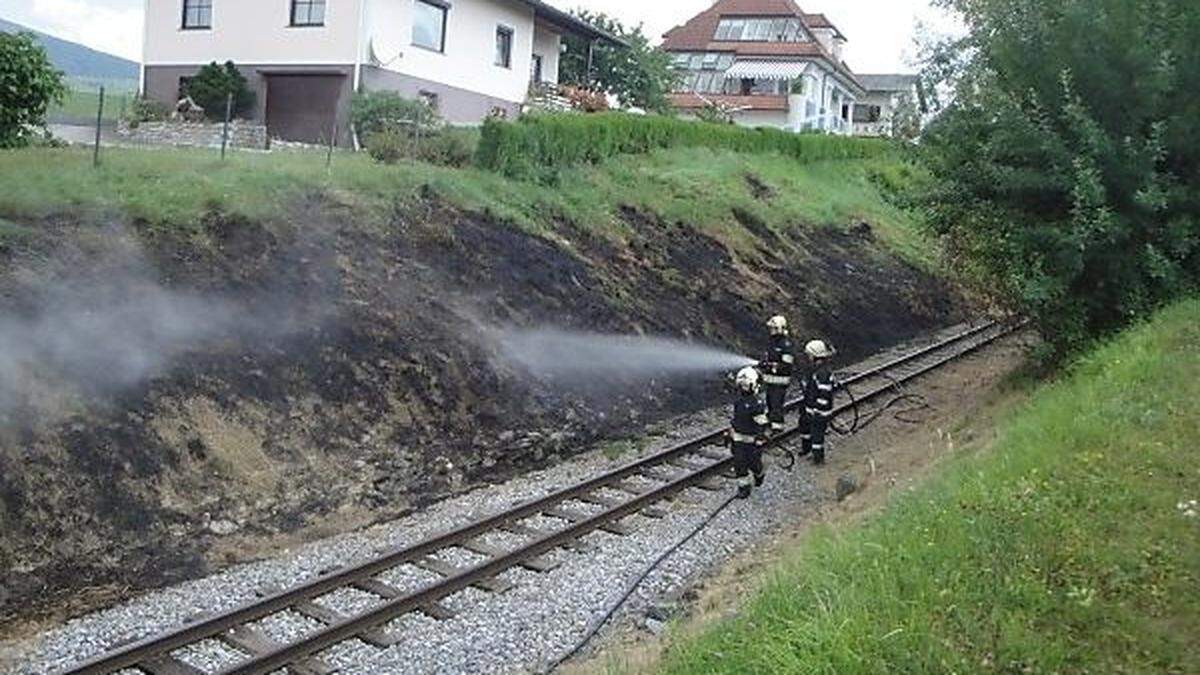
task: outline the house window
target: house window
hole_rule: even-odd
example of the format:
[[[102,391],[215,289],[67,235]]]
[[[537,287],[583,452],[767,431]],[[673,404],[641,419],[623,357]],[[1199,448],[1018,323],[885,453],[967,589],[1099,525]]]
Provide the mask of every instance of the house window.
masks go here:
[[[188,89],[192,80],[192,77],[180,77],[177,91],[176,102],[181,101],[189,95]]]
[[[325,21],[325,12],[326,0],[292,0],[291,7],[291,26],[323,26]]]
[[[854,106],[854,114],[853,121],[857,123],[876,123],[880,121],[882,116],[882,107],[877,105],[870,105],[858,104]]]
[[[531,81],[539,84],[543,82],[544,73],[543,72],[543,56],[536,54],[532,56],[531,75]]]
[[[445,52],[445,38],[448,7],[428,0],[414,0],[413,45],[439,52]]]
[[[432,92],[423,90],[418,93],[418,99],[422,101],[432,110],[436,112],[440,110],[439,105],[440,107],[439,94]]]
[[[733,65],[735,58],[732,52],[712,52],[700,53],[684,52],[672,54],[672,68],[678,73],[674,89],[679,92],[690,92],[710,94],[718,94],[725,93],[729,86],[723,74]]]
[[[788,42],[804,42],[806,39],[800,19],[796,17],[772,17],[774,18],[721,19],[715,34],[715,40],[720,41]]]
[[[504,68],[511,68],[513,39],[514,34],[512,29],[504,26],[498,26],[496,30],[495,57],[495,65]]]
[[[212,16],[212,0],[183,0],[182,23],[181,25],[183,29],[210,29]]]

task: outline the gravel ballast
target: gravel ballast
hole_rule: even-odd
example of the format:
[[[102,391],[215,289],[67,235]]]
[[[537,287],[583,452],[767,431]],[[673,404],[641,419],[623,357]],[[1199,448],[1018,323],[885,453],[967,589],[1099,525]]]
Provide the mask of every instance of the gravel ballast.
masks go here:
[[[723,491],[689,490],[661,506],[668,516],[658,519],[637,514],[622,521],[633,531],[625,537],[597,531],[583,538],[590,551],[558,549],[544,558],[561,564],[547,574],[515,568],[499,578],[515,585],[502,595],[469,587],[440,603],[456,615],[439,620],[418,612],[393,621],[383,629],[400,637],[398,644],[384,650],[355,639],[321,654],[324,661],[346,673],[421,673],[444,672],[505,673],[538,671],[573,647],[650,561],[690,532],[726,500],[735,487],[730,482]],[[57,672],[121,644],[163,632],[204,614],[218,612],[252,600],[260,593],[290,587],[331,570],[370,559],[387,550],[411,544],[564,487],[635,459],[634,454],[608,459],[598,452],[442,502],[422,512],[390,523],[312,543],[269,560],[235,567],[210,577],[144,595],[132,602],[80,618],[28,640],[0,646],[0,654],[11,660],[5,672],[35,675]],[[666,620],[661,606],[670,606],[692,586],[737,553],[834,496],[819,494],[807,463],[798,463],[794,472],[786,474],[771,457],[766,485],[749,501],[736,501],[643,582],[609,626],[635,624],[656,633]],[[666,425],[644,451],[647,455],[725,423],[726,410],[702,412]],[[320,627],[312,619],[288,611],[255,625],[275,640],[293,640]],[[208,670],[230,665],[237,652],[214,640],[175,654],[195,666]],[[382,601],[371,595],[348,589],[321,597],[320,604],[346,614],[365,611]],[[433,572],[407,565],[380,575],[380,579],[403,590],[413,590],[438,578]],[[435,558],[458,567],[478,564],[484,558],[463,548],[440,552]],[[510,547],[524,540],[513,535],[495,532],[481,539],[493,546]],[[523,523],[532,527],[562,527],[562,521],[532,517]],[[574,502],[565,507],[584,514],[597,510],[595,505]],[[872,363],[913,349],[910,344],[873,358]]]

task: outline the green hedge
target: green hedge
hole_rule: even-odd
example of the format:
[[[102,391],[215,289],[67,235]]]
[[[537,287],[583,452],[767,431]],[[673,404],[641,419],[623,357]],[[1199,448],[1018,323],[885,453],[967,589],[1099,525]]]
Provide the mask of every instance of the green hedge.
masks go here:
[[[622,113],[588,114],[549,114],[524,117],[515,123],[490,118],[484,123],[477,158],[479,166],[516,178],[542,180],[553,179],[561,169],[582,164],[596,163],[624,154],[639,154],[672,147],[705,147],[749,153],[778,153],[806,162],[826,160],[865,158],[889,152],[893,147],[888,141],[813,134],[796,134],[769,128],[750,129],[738,126],[686,121],[664,116],[645,116]]]

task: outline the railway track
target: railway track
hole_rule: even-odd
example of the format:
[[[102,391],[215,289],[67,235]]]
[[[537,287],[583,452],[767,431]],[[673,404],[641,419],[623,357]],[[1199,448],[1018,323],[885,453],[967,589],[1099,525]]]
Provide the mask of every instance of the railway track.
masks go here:
[[[270,594],[217,615],[206,617],[160,635],[125,645],[64,672],[73,674],[148,673],[155,675],[208,675],[180,658],[174,653],[209,640],[217,640],[246,657],[218,672],[223,675],[269,673],[283,670],[302,675],[317,675],[335,672],[320,657],[321,652],[354,638],[383,649],[399,643],[404,637],[383,628],[391,621],[417,611],[441,620],[454,615],[441,601],[469,587],[501,593],[509,586],[499,575],[516,567],[547,573],[556,565],[542,556],[558,548],[587,549],[583,536],[601,530],[620,535],[630,532],[621,519],[636,513],[653,518],[666,517],[655,505],[690,489],[722,490],[733,465],[728,452],[719,447],[725,430],[719,429],[653,455],[444,534],[390,552],[356,566],[336,570],[295,587]],[[857,406],[869,405],[903,385],[983,347],[1015,330],[1013,326],[987,322],[840,380],[856,392]],[[279,643],[252,624],[288,611],[320,623],[321,628],[292,643]],[[380,602],[358,615],[344,615],[319,602],[323,596],[347,589],[368,593]],[[411,591],[390,585],[378,577],[407,565],[437,574],[438,580]],[[458,549],[484,559],[471,567],[458,567],[437,556]],[[524,542],[514,548],[494,546],[486,541],[486,535],[500,533]],[[850,412],[852,405],[842,388],[834,416]],[[562,524],[558,527],[538,529],[522,522],[531,519]],[[772,446],[794,439],[797,430],[773,438]],[[799,401],[787,405],[794,412]]]

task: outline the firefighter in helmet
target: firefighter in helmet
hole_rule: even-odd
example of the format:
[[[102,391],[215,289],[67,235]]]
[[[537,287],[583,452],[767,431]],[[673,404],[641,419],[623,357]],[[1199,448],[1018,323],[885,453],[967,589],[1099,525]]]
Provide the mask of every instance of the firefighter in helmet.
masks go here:
[[[794,347],[790,337],[787,319],[782,316],[775,316],[768,321],[767,325],[770,336],[771,344],[759,367],[765,387],[769,421],[772,434],[782,433],[785,429],[785,411],[787,392],[792,380],[795,363]]]
[[[811,456],[812,462],[817,465],[824,465],[826,449],[826,434],[833,412],[835,381],[828,362],[836,353],[834,349],[821,340],[813,340],[806,345],[805,351],[812,365],[811,372],[805,380],[803,388],[803,405],[804,413],[801,422],[801,435],[803,452]]]
[[[750,496],[753,486],[761,486],[764,480],[763,451],[767,441],[767,431],[769,424],[766,405],[760,395],[760,374],[755,367],[746,367],[738,373],[735,380],[738,391],[738,398],[734,406],[732,425],[729,435],[734,458],[735,473],[739,484],[738,497],[744,500]]]

